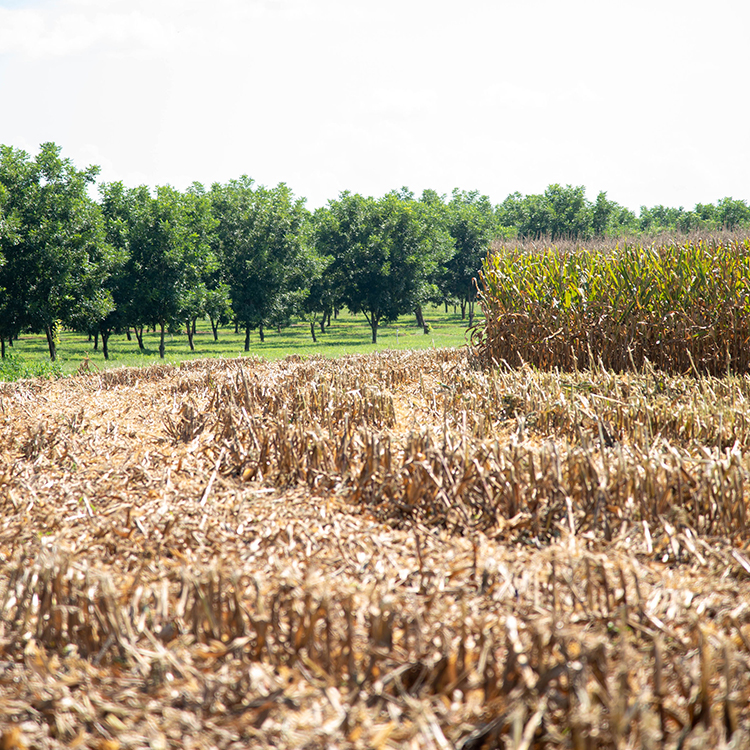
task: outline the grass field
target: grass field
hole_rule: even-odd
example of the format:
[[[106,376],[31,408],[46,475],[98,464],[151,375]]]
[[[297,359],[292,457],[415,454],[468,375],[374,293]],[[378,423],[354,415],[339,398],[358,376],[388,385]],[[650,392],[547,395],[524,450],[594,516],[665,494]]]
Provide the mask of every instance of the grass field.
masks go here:
[[[331,357],[353,354],[364,354],[376,351],[452,347],[460,347],[466,343],[467,320],[462,320],[460,313],[445,312],[444,307],[430,306],[425,309],[425,318],[431,328],[427,335],[417,326],[413,315],[402,316],[398,321],[380,326],[377,345],[371,344],[371,329],[362,315],[354,316],[343,310],[324,334],[316,331],[317,343],[313,343],[308,322],[296,322],[279,333],[274,329],[265,330],[265,341],[261,344],[257,331],[252,332],[250,352],[244,353],[244,331],[236,335],[233,327],[220,328],[219,339],[215,342],[207,319],[198,322],[194,353],[190,351],[186,334],[167,336],[165,362],[170,363],[204,358],[253,356],[273,360],[294,354],[304,357],[315,355]],[[125,335],[112,336],[109,343],[110,359],[105,361],[100,348],[96,351],[86,335],[64,330],[61,335],[57,364],[52,371],[67,375],[74,373],[82,366],[100,370],[126,366],[147,366],[159,362],[159,333],[144,333],[145,351],[140,352],[134,335],[129,342]],[[17,358],[24,364],[9,361],[5,379],[13,379],[16,373],[31,375],[49,370],[49,353],[44,335],[23,334],[7,351],[10,359]],[[0,379],[4,371],[0,364]]]

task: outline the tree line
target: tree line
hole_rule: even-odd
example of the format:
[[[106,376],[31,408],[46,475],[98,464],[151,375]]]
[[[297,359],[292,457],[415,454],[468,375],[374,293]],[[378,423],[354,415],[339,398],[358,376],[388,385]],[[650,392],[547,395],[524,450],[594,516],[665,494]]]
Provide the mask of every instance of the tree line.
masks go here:
[[[217,339],[220,326],[232,323],[245,334],[245,350],[249,349],[251,332],[287,325],[294,317],[308,320],[313,340],[330,325],[332,315],[343,307],[365,316],[376,344],[379,326],[411,311],[423,326],[422,307],[429,302],[457,303],[471,324],[476,296],[475,278],[492,240],[533,237],[580,239],[655,231],[750,226],[748,203],[728,198],[690,210],[642,207],[639,217],[600,193],[594,202],[587,201],[583,187],[551,185],[540,195],[513,194],[495,207],[487,196],[455,189],[449,197],[427,189],[418,197],[404,187],[376,199],[347,191],[314,212],[283,183],[267,189],[246,176],[207,188],[196,182],[183,192],[168,186],[130,188],[119,182],[98,184],[98,200],[89,195],[98,175],[98,167],[76,168],[55,143],[45,143],[36,157],[10,146],[0,146],[0,342],[2,349],[22,332],[45,333],[51,360],[56,358],[60,326],[88,332],[100,338],[105,359],[111,334],[132,331],[143,349],[143,331],[149,327],[160,332],[160,357],[165,357],[165,333],[185,328],[192,350],[196,319],[207,318]]]

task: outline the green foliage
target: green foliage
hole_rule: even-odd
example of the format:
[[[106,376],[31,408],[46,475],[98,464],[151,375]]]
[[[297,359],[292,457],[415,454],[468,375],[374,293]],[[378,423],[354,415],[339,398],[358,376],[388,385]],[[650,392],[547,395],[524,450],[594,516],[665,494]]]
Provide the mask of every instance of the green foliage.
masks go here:
[[[0,339],[6,343],[22,332],[44,332],[51,359],[57,357],[56,324],[99,335],[107,357],[109,337],[134,327],[141,346],[144,327],[160,327],[160,354],[164,357],[165,333],[183,328],[191,332],[199,318],[208,314],[216,337],[219,325],[234,320],[245,328],[247,348],[251,330],[285,326],[300,315],[313,325],[329,319],[343,306],[366,315],[375,342],[379,325],[411,310],[421,320],[421,307],[436,300],[457,301],[472,320],[476,278],[490,243],[499,238],[584,242],[592,239],[750,227],[748,202],[727,197],[714,204],[697,204],[693,211],[662,206],[642,207],[639,217],[600,192],[593,203],[587,200],[583,186],[551,184],[540,195],[513,193],[496,208],[485,195],[455,190],[449,198],[427,189],[418,201],[406,187],[375,200],[346,192],[312,216],[285,184],[272,189],[257,186],[247,176],[207,191],[197,182],[183,193],[170,187],[130,189],[119,183],[102,184],[98,204],[87,195],[99,168],[76,169],[55,144],[46,143],[35,158],[10,146],[0,146]]]
[[[429,335],[424,335],[423,330],[415,327],[412,311],[392,323],[379,327],[377,344],[371,344],[371,328],[362,315],[353,315],[342,309],[326,328],[325,336],[319,336],[314,343],[310,335],[309,321],[294,320],[290,326],[281,330],[269,329],[262,343],[255,337],[251,344],[249,356],[271,360],[293,355],[334,357],[356,353],[360,354],[391,349],[408,349],[458,347],[465,346],[467,327],[458,314],[446,312],[442,306],[427,305],[423,314],[431,329]],[[161,362],[158,350],[161,334],[147,330],[143,332],[144,350],[140,349],[135,339],[129,341],[123,333],[112,333],[109,344],[109,359],[104,359],[102,349],[94,350],[85,332],[63,329],[60,334],[59,356],[55,363],[50,364],[44,335],[22,334],[6,351],[6,355],[20,357],[29,368],[53,366],[66,376],[81,371],[95,371],[126,366],[148,366]],[[184,327],[168,335],[165,362],[174,363],[206,358],[236,358],[243,355],[245,332],[235,334],[233,324],[220,329],[218,339],[214,340],[209,320],[198,319],[194,351],[190,350]]]
[[[51,360],[57,356],[53,332],[55,321],[60,320],[66,325],[77,326],[95,323],[114,309],[111,295],[105,287],[108,274],[107,260],[110,250],[105,240],[101,209],[88,197],[87,188],[95,179],[98,170],[95,166],[79,172],[69,160],[60,158],[60,148],[51,142],[42,145],[35,160],[23,151],[4,146],[0,147],[0,183],[3,187],[2,200],[2,231],[0,235],[0,252],[6,262],[0,271],[0,288],[7,290],[2,300],[0,336],[9,337],[24,329],[46,332]]]
[[[215,341],[217,339],[219,326],[225,325],[230,321],[232,312],[230,291],[230,287],[222,280],[223,276],[219,271],[209,275],[206,284],[206,290],[204,306],[205,315],[209,317]]]
[[[590,207],[585,198],[585,190],[583,186],[573,187],[569,185],[564,187],[557,184],[548,186],[542,198],[548,210],[549,222],[549,234],[553,240],[562,237],[588,237],[592,232],[592,215]]]
[[[591,226],[593,237],[619,236],[633,232],[638,224],[635,214],[628,209],[607,198],[606,192],[601,191],[591,209]]]
[[[333,257],[329,272],[339,299],[354,313],[363,312],[371,328],[373,344],[377,342],[378,327],[382,322],[391,321],[420,304],[428,294],[428,287],[438,268],[453,254],[453,241],[444,227],[440,211],[430,204],[417,201],[405,191],[392,191],[379,200],[345,192],[317,216],[316,244],[321,255]]]
[[[338,306],[337,292],[333,275],[329,272],[334,258],[329,255],[322,255],[315,245],[315,239],[317,228],[323,220],[327,212],[323,209],[316,212],[308,224],[309,236],[306,243],[308,276],[305,284],[306,288],[306,295],[302,303],[301,310],[302,315],[310,321],[312,338],[316,342],[315,327],[320,317],[321,324],[321,332],[325,331],[326,320],[330,321],[331,315]]]
[[[473,310],[477,292],[476,282],[484,259],[489,251],[490,245],[496,234],[496,222],[493,208],[488,197],[480,194],[476,191],[466,193],[455,189],[447,208],[447,229],[455,244],[455,254],[446,262],[445,283],[443,287],[447,297],[459,300],[463,316],[468,305],[469,311],[469,325],[473,323]]]
[[[622,235],[635,229],[635,215],[627,209],[608,199],[602,191],[593,204],[585,198],[585,187],[553,184],[548,186],[543,194],[523,196],[517,192],[510,195],[497,209],[498,221],[502,226],[515,229],[520,238],[545,238],[555,241],[561,239],[588,239],[595,236]]]
[[[731,230],[750,225],[750,208],[745,201],[732,199],[729,196],[718,201],[716,211],[715,226],[718,228],[725,228]]]
[[[594,367],[601,361],[609,369],[622,370],[648,361],[665,370],[687,372],[695,369],[716,375],[730,370],[744,374],[750,371],[750,355],[745,344],[750,338],[750,239],[729,242],[703,241],[657,245],[627,244],[607,252],[586,251],[564,252],[552,247],[534,252],[502,250],[489,257],[482,274],[482,303],[487,324],[477,334],[487,358],[517,364],[525,361],[542,367]]]
[[[104,357],[108,358],[108,339],[114,333],[119,332],[137,323],[134,296],[136,278],[130,251],[129,233],[133,217],[135,191],[128,191],[121,182],[102,184],[99,189],[107,243],[112,247],[108,277],[106,286],[112,297],[114,309],[99,321],[96,329],[102,338]]]
[[[638,221],[638,227],[641,232],[654,234],[677,229],[683,227],[687,224],[691,224],[690,218],[686,217],[686,213],[683,207],[676,208],[666,207],[662,205],[657,205],[650,208],[643,206],[641,207]]]
[[[106,335],[127,326],[159,325],[161,334],[160,357],[165,356],[165,333],[183,321],[192,320],[206,312],[208,280],[218,265],[211,246],[213,232],[217,223],[211,212],[211,203],[201,185],[195,184],[184,194],[170,187],[158,187],[154,196],[145,185],[134,189],[125,189],[120,182],[102,186],[101,192],[108,237],[118,251],[118,265],[113,271],[111,292],[118,304],[118,313],[105,322]]]
[[[49,379],[62,377],[62,367],[58,361],[27,361],[22,357],[12,352],[7,354],[0,362],[0,381],[16,381],[21,379],[34,378],[45,378]]]
[[[304,200],[295,198],[289,187],[281,183],[275,188],[256,187],[250,177],[244,176],[225,185],[213,184],[210,194],[212,210],[217,222],[215,247],[222,264],[235,318],[246,329],[246,348],[249,348],[249,333],[258,327],[262,339],[264,326],[285,324],[291,314],[299,310],[305,295],[305,279],[309,269],[305,230],[308,213],[304,207]]]
[[[688,233],[700,230],[718,230],[725,229],[731,231],[750,226],[750,209],[746,202],[726,197],[718,201],[716,205],[698,203],[693,211],[688,211],[682,207],[674,208],[659,205],[649,208],[642,205],[637,224],[638,229],[643,233],[654,234],[678,231],[684,233]]]

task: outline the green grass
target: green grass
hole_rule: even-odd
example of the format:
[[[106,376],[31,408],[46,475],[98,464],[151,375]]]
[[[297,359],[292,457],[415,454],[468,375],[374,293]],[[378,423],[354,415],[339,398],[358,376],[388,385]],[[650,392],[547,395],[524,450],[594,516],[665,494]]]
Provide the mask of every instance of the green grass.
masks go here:
[[[465,345],[468,319],[461,321],[460,311],[445,313],[444,308],[431,306],[425,309],[425,319],[432,328],[427,335],[416,325],[414,315],[405,315],[394,323],[383,325],[378,329],[378,345],[371,344],[371,331],[363,316],[342,311],[323,335],[316,329],[317,343],[313,343],[308,322],[296,322],[279,333],[274,329],[265,330],[265,342],[260,342],[257,330],[252,332],[249,352],[244,352],[244,330],[236,336],[233,326],[219,329],[219,341],[214,342],[208,321],[198,321],[197,333],[194,339],[195,352],[190,351],[186,333],[166,335],[166,353],[164,361],[159,359],[159,333],[144,333],[145,351],[140,352],[134,335],[129,342],[125,335],[111,336],[109,344],[110,360],[104,359],[101,349],[95,351],[87,335],[66,331],[61,332],[57,361],[52,365],[44,335],[22,334],[10,349],[6,347],[6,359],[0,366],[0,380],[15,380],[22,377],[73,375],[87,360],[89,369],[102,369],[126,366],[146,366],[161,362],[176,363],[184,360],[220,357],[258,356],[270,360],[283,358],[291,354],[307,357],[313,355],[333,357],[357,353],[364,354],[380,350],[458,347]]]
[[[28,361],[14,349],[6,349],[6,357],[0,361],[0,381],[15,381],[20,379],[44,377],[49,378],[56,378],[62,376],[62,368],[60,362],[54,362],[36,359]]]

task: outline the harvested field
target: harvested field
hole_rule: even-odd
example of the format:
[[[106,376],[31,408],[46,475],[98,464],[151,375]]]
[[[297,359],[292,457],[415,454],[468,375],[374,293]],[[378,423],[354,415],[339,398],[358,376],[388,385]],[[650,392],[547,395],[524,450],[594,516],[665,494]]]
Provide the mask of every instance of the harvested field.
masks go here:
[[[480,371],[465,350],[434,350],[327,359],[205,361],[87,374],[55,382],[28,381],[0,387],[0,716],[1,748],[452,748],[744,748],[750,746],[750,560],[746,489],[750,467],[750,378],[673,377],[654,370],[617,374],[598,369],[566,374],[521,370]]]

